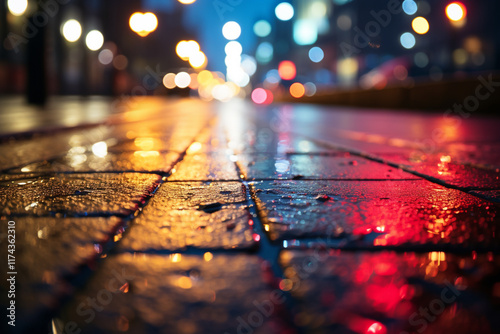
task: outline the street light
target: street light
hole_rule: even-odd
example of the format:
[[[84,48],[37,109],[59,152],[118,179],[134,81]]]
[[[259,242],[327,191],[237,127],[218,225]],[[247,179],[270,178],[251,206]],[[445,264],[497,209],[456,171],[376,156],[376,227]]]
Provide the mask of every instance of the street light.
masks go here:
[[[460,27],[464,25],[467,12],[465,5],[459,2],[451,2],[453,3],[448,4],[445,10],[446,15],[452,24],[456,27]]]
[[[145,37],[157,29],[158,24],[158,20],[155,14],[150,12],[144,13],[137,12],[132,14],[129,20],[129,25],[132,31],[136,32],[140,37]]]
[[[82,29],[81,24],[76,20],[72,19],[65,22],[62,28],[62,33],[65,39],[69,42],[74,42],[78,41],[82,33]]]

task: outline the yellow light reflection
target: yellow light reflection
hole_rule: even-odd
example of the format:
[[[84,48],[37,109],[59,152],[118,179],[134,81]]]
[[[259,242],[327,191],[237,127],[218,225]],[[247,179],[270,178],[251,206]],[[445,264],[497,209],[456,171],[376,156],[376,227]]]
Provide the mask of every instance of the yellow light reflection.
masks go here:
[[[208,262],[212,260],[213,258],[213,254],[209,252],[204,253],[204,257],[203,255],[205,261]]]
[[[172,263],[176,263],[181,262],[182,258],[182,255],[179,253],[174,253],[176,254],[172,254],[168,257],[170,257]]]
[[[139,148],[143,151],[152,151],[155,145],[155,139],[153,138],[136,138],[134,141],[134,145]]]
[[[187,151],[187,154],[193,154],[199,152],[202,148],[202,144],[198,142],[195,142],[191,144]]]
[[[190,278],[188,277],[183,276],[183,277],[178,278],[176,283],[178,284],[176,285],[183,289],[190,289],[192,286],[192,282]]]

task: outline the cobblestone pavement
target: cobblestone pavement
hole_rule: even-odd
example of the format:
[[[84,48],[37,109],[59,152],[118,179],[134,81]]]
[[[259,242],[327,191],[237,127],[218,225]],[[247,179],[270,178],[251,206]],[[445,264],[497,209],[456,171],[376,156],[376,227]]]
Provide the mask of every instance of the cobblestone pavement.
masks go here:
[[[145,98],[124,112],[113,114],[104,124],[5,138],[0,146],[1,306],[4,311],[15,300],[15,327],[9,326],[4,315],[1,326],[16,333],[243,333],[496,333],[500,327],[500,199],[500,119],[475,117],[460,119],[430,114],[282,105],[259,108],[244,102],[210,104],[195,100],[165,101]],[[15,298],[6,299],[10,287],[8,272],[15,271]],[[15,251],[9,248],[10,222],[15,221]],[[7,267],[8,254],[15,255],[14,270]]]

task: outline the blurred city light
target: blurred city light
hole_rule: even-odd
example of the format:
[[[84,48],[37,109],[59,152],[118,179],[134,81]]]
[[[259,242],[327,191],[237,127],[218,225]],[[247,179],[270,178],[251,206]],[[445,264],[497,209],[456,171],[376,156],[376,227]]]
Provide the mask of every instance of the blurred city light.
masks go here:
[[[78,41],[81,36],[82,32],[82,28],[80,24],[77,20],[71,19],[64,23],[62,29],[62,33],[65,39],[69,42],[74,42]]]
[[[8,6],[9,12],[15,16],[19,16],[24,14],[26,11],[28,7],[28,1],[26,0],[8,0],[7,4]]]
[[[222,29],[223,36],[228,40],[235,40],[240,37],[241,33],[241,28],[240,26],[237,22],[233,21],[232,21],[225,23]]]
[[[191,57],[195,55],[199,52],[200,52],[200,46],[197,42],[192,40],[188,41],[183,40],[178,43],[176,47],[176,52],[178,56],[182,59],[187,61]]]
[[[274,52],[274,49],[271,43],[267,42],[264,42],[258,45],[256,52],[256,58],[258,62],[262,64],[266,64],[270,62],[272,60]]]
[[[196,69],[206,66],[207,60],[207,59],[205,55],[202,51],[198,51],[189,57],[189,62],[192,67]]]
[[[155,14],[150,12],[144,13],[137,12],[132,14],[129,20],[129,25],[132,31],[136,32],[140,37],[145,37],[157,29],[158,24],[158,20]]]
[[[102,33],[100,31],[96,30],[92,30],[87,34],[86,39],[86,44],[88,48],[92,51],[96,51],[98,50],[103,46],[104,42],[104,37]]]
[[[296,98],[300,98],[304,96],[305,94],[305,86],[300,83],[297,82],[291,85],[289,90],[292,97]]]
[[[172,89],[176,87],[176,85],[175,81],[176,75],[173,73],[167,73],[163,78],[163,82],[164,86],[168,89]]]
[[[317,63],[321,62],[324,58],[324,51],[319,47],[314,47],[310,49],[308,54],[311,61]]]
[[[197,0],[177,0],[182,4],[191,4],[195,2]]]
[[[270,23],[264,20],[260,20],[255,23],[253,27],[254,33],[258,36],[263,38],[268,36],[271,33],[272,29]]]
[[[453,2],[448,5],[445,10],[446,14],[447,17],[452,21],[459,21],[465,18],[466,14],[466,8],[462,3],[458,2]]]
[[[272,92],[268,90],[261,88],[257,88],[252,92],[251,97],[252,101],[257,104],[271,104],[274,99]]]
[[[182,88],[180,89],[186,88],[190,85],[191,81],[191,76],[186,72],[179,72],[175,77],[174,81],[177,87]]]
[[[412,27],[415,32],[419,34],[426,34],[429,30],[429,24],[427,20],[425,18],[421,17],[416,17],[412,22]]]
[[[404,0],[402,4],[403,11],[408,15],[412,15],[416,13],[418,8],[417,3],[413,0]]]
[[[315,95],[317,91],[317,88],[315,84],[311,82],[308,82],[304,84],[305,91],[305,95],[310,97],[311,96]]]
[[[293,18],[294,14],[294,10],[293,6],[289,3],[285,2],[278,4],[275,9],[275,13],[277,18],[282,21],[287,21]]]
[[[242,46],[239,42],[235,41],[231,41],[226,44],[225,49],[226,54],[230,56],[238,56],[242,54]]]
[[[425,68],[429,63],[429,57],[423,52],[418,52],[414,57],[414,61],[415,65],[421,68]]]
[[[104,65],[109,65],[113,60],[114,56],[112,51],[108,49],[104,49],[99,53],[98,58],[99,62]]]
[[[416,43],[416,40],[413,34],[408,32],[404,32],[400,37],[400,42],[403,47],[407,49],[410,49],[414,47]]]
[[[313,44],[317,41],[318,35],[318,28],[317,24],[314,20],[310,19],[299,19],[295,21],[293,28],[293,37],[295,42],[299,45],[309,45]]]
[[[295,64],[291,61],[282,61],[279,65],[278,69],[280,77],[284,80],[293,80],[296,76],[296,68]]]

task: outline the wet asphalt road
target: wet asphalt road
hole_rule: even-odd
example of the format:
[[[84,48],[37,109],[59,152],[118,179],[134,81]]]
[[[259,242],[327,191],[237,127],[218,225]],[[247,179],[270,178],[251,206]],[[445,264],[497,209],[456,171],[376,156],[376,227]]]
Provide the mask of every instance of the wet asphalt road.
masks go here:
[[[500,119],[475,115],[465,118],[425,113],[292,105],[255,106],[246,102],[211,104],[195,100],[142,99],[119,108],[119,112],[95,111],[89,118],[86,107],[56,122],[57,127],[94,122],[98,124],[5,139],[0,146],[1,259],[7,258],[8,221],[15,221],[16,333],[424,333],[496,333],[500,324],[500,196]],[[4,259],[0,284],[2,309],[7,308],[7,264]],[[18,122],[12,127],[20,132],[35,129],[37,125]],[[47,129],[47,119],[38,126]]]

